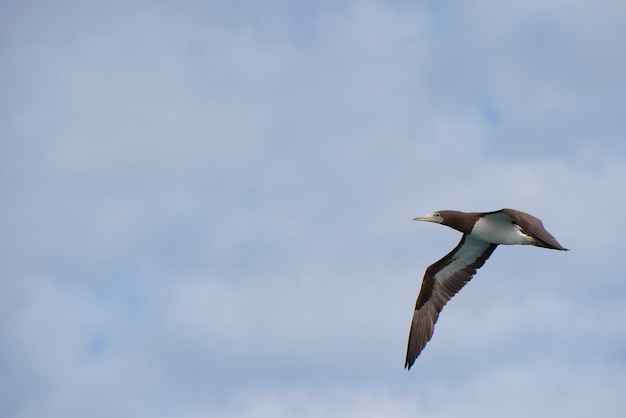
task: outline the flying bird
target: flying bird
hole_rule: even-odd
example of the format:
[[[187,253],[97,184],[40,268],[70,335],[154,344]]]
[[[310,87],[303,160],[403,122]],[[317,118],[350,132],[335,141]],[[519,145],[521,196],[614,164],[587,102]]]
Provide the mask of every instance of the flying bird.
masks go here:
[[[434,326],[444,305],[470,281],[476,272],[492,254],[498,245],[530,245],[557,250],[566,251],[544,227],[541,220],[529,214],[513,209],[502,209],[497,211],[480,213],[476,212],[467,213],[458,211],[444,210],[412,219],[414,220],[440,223],[464,234],[457,246],[448,254],[427,268],[416,303],[409,334],[405,368],[409,370],[434,333]]]

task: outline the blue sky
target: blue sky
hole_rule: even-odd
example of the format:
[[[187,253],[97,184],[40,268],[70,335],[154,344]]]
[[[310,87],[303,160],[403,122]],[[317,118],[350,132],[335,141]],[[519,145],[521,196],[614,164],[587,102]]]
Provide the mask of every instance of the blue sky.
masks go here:
[[[4,1],[0,7],[0,185],[3,197],[0,221],[0,416],[14,418],[67,417],[432,417],[623,416],[626,411],[626,288],[622,262],[626,228],[626,116],[624,111],[626,6],[617,1],[522,2],[296,1],[160,1],[67,1]],[[485,211],[513,207],[538,216],[570,253],[526,247],[500,247],[468,286],[445,308],[432,341],[409,373],[402,369],[409,323],[424,269],[459,242],[457,232],[410,219],[438,209]]]

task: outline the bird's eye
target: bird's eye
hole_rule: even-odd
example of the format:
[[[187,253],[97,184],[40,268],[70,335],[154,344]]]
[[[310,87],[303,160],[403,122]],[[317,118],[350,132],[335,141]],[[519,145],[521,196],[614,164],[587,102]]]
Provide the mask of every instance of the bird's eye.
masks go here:
[[[438,213],[435,213],[434,216],[436,217],[440,217],[442,216]]]

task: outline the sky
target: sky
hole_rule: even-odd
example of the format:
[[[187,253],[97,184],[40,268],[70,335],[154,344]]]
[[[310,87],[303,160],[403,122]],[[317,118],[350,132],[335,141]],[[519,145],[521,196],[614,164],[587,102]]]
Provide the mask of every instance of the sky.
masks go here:
[[[13,1],[0,2],[0,371],[0,416],[13,418],[146,417],[215,418],[358,417],[624,417],[626,406],[626,284],[622,261],[626,240],[626,82],[626,3],[619,1],[407,1],[399,0],[307,1]],[[412,222],[411,218],[437,210],[492,211],[508,206],[537,215],[569,253],[530,247],[499,247],[473,280],[444,308],[432,340],[409,372],[403,369],[408,329],[424,269],[457,245],[459,233],[437,225]]]

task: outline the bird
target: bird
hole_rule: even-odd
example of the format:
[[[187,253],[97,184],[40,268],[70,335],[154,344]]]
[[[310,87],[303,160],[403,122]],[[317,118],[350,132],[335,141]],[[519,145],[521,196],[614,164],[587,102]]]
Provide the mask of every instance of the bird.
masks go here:
[[[424,216],[412,218],[413,220],[431,222],[444,225],[463,233],[461,240],[454,249],[426,269],[419,294],[416,303],[410,328],[405,365],[405,369],[409,370],[434,334],[434,326],[445,304],[464,287],[484,264],[494,251],[498,245],[530,245],[555,250],[570,251],[560,245],[554,237],[545,229],[541,220],[527,213],[512,209],[503,209],[490,212],[465,212],[450,210],[441,210]]]

